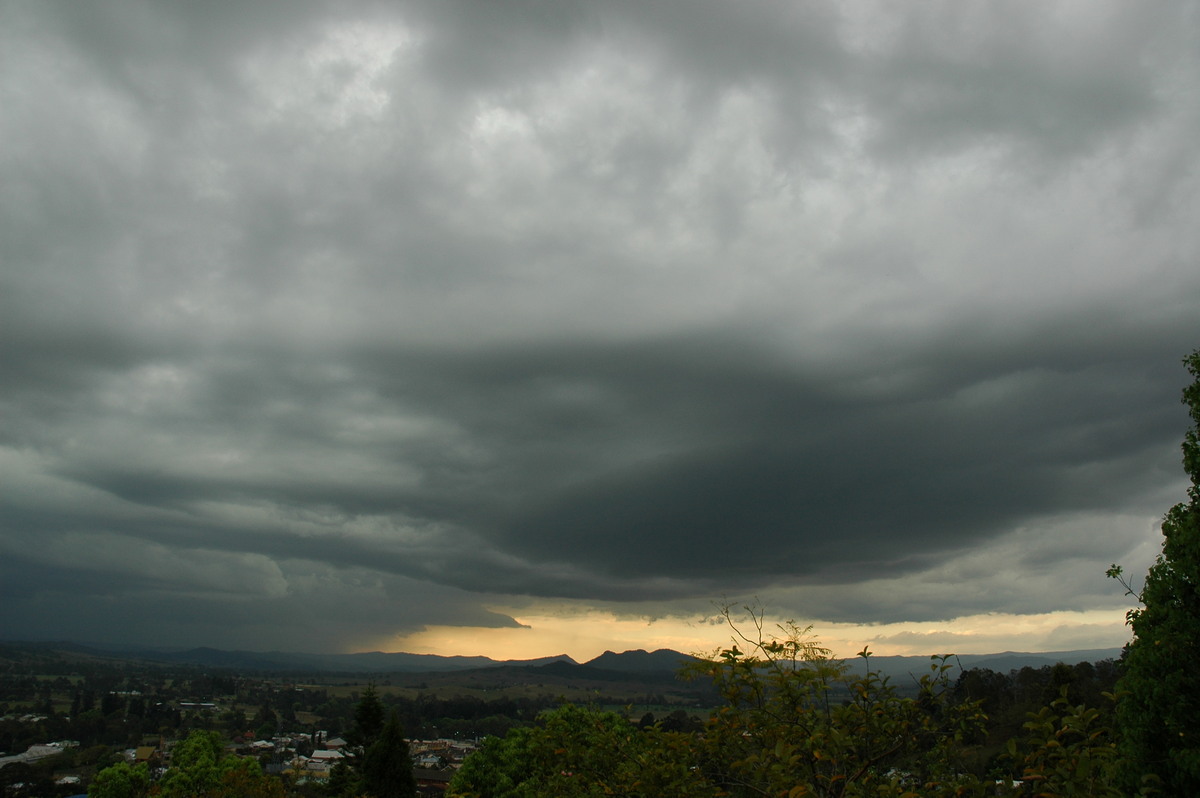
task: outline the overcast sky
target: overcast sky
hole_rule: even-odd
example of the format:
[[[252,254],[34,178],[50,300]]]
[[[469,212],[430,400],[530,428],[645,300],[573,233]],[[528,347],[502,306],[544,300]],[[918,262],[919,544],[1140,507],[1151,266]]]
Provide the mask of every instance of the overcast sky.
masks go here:
[[[0,11],[0,637],[302,650],[487,648],[592,656],[600,638],[674,643],[719,601],[757,597],[775,614],[896,644],[1065,649],[1123,643],[1125,598],[1103,572],[1112,561],[1142,573],[1159,548],[1161,513],[1184,496],[1182,358],[1200,344],[1200,19],[1195,2],[434,2],[179,2],[8,0]],[[551,635],[555,621],[594,632],[592,643]],[[981,620],[1009,637],[972,638]]]

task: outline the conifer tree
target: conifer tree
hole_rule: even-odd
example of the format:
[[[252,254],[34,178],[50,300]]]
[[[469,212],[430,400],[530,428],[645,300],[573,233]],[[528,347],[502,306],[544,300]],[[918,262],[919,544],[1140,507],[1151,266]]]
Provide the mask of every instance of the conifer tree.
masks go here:
[[[398,714],[394,709],[375,742],[364,752],[360,765],[361,782],[364,793],[375,798],[410,798],[415,795],[416,789],[409,747],[403,733]]]
[[[407,798],[414,795],[416,788],[408,744],[404,737],[398,714],[394,710],[385,724],[384,707],[373,685],[368,685],[354,711],[354,726],[347,735],[348,747],[346,759],[335,765],[325,789],[326,794],[341,798],[356,798],[364,795],[373,798]]]
[[[382,731],[385,719],[383,706],[373,684],[368,685],[354,711],[354,727],[350,734],[350,743],[364,750],[374,743]]]

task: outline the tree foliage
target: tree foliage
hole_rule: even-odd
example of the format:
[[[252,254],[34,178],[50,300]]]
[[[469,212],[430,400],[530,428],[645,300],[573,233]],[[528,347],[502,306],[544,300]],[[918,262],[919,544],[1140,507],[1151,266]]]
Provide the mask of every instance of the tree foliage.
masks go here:
[[[257,761],[226,755],[221,736],[217,732],[197,730],[176,745],[172,753],[171,767],[157,783],[151,783],[149,771],[145,764],[135,766],[119,763],[99,772],[89,788],[89,798],[142,798],[146,796],[160,796],[167,798],[284,798],[284,790],[280,781],[262,773]]]
[[[385,723],[384,709],[373,684],[368,684],[353,713],[354,725],[348,736],[348,743],[362,750],[369,748],[382,733]]]
[[[100,771],[90,784],[87,795],[91,798],[144,798],[150,794],[151,780],[148,766],[144,763],[133,765],[121,762]]]
[[[532,798],[533,785],[538,776],[537,770],[538,750],[543,743],[534,727],[514,728],[502,737],[492,736],[486,737],[480,748],[469,756],[455,774],[449,786],[448,795],[466,798]]]
[[[1194,380],[1183,392],[1183,402],[1188,408],[1192,422],[1182,444],[1184,468],[1189,477],[1188,500],[1172,507],[1165,515],[1162,528],[1164,538],[1162,552],[1148,571],[1142,591],[1135,593],[1143,605],[1127,615],[1134,635],[1126,650],[1123,676],[1118,687],[1124,694],[1117,707],[1122,749],[1128,762],[1127,788],[1139,787],[1146,775],[1160,780],[1163,791],[1171,795],[1200,795],[1200,590],[1200,349],[1183,361]],[[1121,569],[1114,565],[1109,574],[1123,581]]]
[[[354,725],[348,735],[348,758],[334,766],[325,792],[336,798],[356,798],[363,795],[372,798],[407,798],[416,792],[409,747],[397,712],[393,710],[385,721],[383,706],[373,685],[369,685],[354,709]]]
[[[222,762],[224,751],[223,740],[218,732],[197,730],[192,732],[187,738],[175,745],[171,757],[171,766],[160,782],[162,794],[169,798],[206,795],[215,790],[220,780],[223,767],[228,762]]]
[[[699,798],[716,794],[700,772],[698,752],[689,746],[690,736],[655,728],[643,731],[616,712],[566,704],[541,716],[538,727],[515,729],[502,738],[488,738],[481,749],[467,759],[452,781],[447,795],[463,798],[538,798],[551,795],[566,798],[589,798],[601,796],[695,796]]]
[[[750,610],[750,634],[744,634],[725,612],[740,641],[698,666],[698,670],[714,680],[726,704],[711,717],[700,740],[707,777],[726,796],[847,796],[962,795],[983,794],[984,783],[960,768],[962,751],[981,733],[984,717],[976,702],[953,703],[945,659],[935,658],[920,683],[918,698],[901,697],[888,679],[868,669],[864,675],[853,675],[810,637],[810,630],[788,622],[778,629],[779,634],[764,634],[762,612]]]
[[[359,766],[362,791],[373,798],[407,798],[414,795],[416,790],[409,747],[404,735],[397,712],[393,710],[378,736],[364,752]]]
[[[1069,687],[1062,686],[1059,697],[1030,717],[1024,726],[1027,734],[1022,740],[1010,739],[1008,743],[1010,759],[1020,765],[1022,782],[1037,796],[1077,796],[1091,798],[1121,798],[1127,794],[1120,784],[1120,760],[1113,730],[1099,708],[1072,704],[1068,698]],[[1115,697],[1110,693],[1107,697],[1110,701]]]

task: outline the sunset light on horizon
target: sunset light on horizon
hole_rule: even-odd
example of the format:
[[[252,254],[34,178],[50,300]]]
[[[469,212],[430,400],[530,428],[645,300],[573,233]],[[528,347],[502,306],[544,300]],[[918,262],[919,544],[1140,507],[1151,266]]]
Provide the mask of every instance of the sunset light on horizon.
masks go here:
[[[496,660],[536,659],[566,654],[581,664],[607,651],[671,649],[686,654],[709,655],[732,643],[734,631],[724,624],[705,620],[620,618],[614,614],[591,610],[574,614],[537,615],[513,613],[522,628],[476,629],[443,626],[388,640],[378,640],[359,649],[456,656],[486,656]],[[957,618],[950,621],[867,625],[841,624],[814,624],[810,637],[831,650],[834,658],[852,658],[864,649],[881,656],[931,656],[945,654],[986,654],[1013,651],[1026,652],[1119,649],[1130,639],[1123,611],[1054,612],[1028,616],[989,614]],[[764,630],[769,634],[783,635],[784,618],[765,618]],[[752,632],[744,612],[740,616],[744,632]]]

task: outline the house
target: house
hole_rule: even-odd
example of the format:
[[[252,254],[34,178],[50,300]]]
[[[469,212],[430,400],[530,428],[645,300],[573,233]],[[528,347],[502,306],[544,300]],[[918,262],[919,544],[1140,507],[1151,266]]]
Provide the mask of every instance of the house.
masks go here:
[[[417,768],[413,771],[417,786],[417,792],[421,795],[440,795],[444,793],[454,773],[453,769],[431,769]]]

